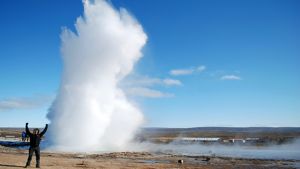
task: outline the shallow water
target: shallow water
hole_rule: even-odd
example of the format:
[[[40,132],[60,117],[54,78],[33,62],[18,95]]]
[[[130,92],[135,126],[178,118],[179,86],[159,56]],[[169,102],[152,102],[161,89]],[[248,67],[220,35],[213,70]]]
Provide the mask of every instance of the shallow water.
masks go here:
[[[225,145],[217,144],[213,145],[191,144],[160,144],[146,143],[142,143],[136,146],[137,150],[140,150],[154,152],[158,152],[174,154],[182,155],[195,156],[219,156],[228,157],[241,158],[262,159],[288,160],[300,160],[300,147],[296,144],[276,145],[260,147],[252,146]]]

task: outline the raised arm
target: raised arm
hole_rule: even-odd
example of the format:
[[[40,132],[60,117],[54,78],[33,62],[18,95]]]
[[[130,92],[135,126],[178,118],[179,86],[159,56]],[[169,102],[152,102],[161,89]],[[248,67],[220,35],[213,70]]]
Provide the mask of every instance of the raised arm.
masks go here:
[[[30,136],[31,134],[32,136],[32,134],[29,129],[28,127],[28,123],[26,123],[26,128],[25,126],[26,130],[26,134]]]
[[[47,123],[44,129],[40,134],[40,136],[42,136],[46,133],[48,126],[48,125]]]

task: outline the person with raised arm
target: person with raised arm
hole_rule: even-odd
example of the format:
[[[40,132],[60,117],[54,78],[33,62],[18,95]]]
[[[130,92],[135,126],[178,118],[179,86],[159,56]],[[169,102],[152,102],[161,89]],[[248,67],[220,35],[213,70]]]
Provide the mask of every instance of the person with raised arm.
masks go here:
[[[35,152],[36,158],[36,168],[40,168],[40,149],[39,144],[40,146],[41,139],[46,132],[48,127],[48,125],[47,123],[43,131],[40,133],[38,128],[35,128],[33,131],[33,133],[31,133],[28,127],[28,123],[26,123],[26,133],[30,138],[30,143],[28,159],[26,164],[25,167],[26,168],[30,165],[33,153],[34,152]]]

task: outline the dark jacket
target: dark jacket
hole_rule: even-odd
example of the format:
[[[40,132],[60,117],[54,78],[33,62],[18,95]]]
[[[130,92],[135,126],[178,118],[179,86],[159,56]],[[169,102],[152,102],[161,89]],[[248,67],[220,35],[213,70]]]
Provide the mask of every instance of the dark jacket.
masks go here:
[[[26,133],[30,138],[30,147],[39,147],[40,142],[42,137],[46,132],[48,127],[48,124],[46,124],[46,126],[42,132],[38,134],[33,134],[29,131],[28,124],[26,124]]]

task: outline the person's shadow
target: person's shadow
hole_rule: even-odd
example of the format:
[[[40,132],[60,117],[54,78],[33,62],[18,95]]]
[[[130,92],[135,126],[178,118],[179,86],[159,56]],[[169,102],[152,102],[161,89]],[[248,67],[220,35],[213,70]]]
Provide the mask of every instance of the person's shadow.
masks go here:
[[[23,168],[25,166],[14,165],[4,164],[0,164],[0,167],[14,167]]]

